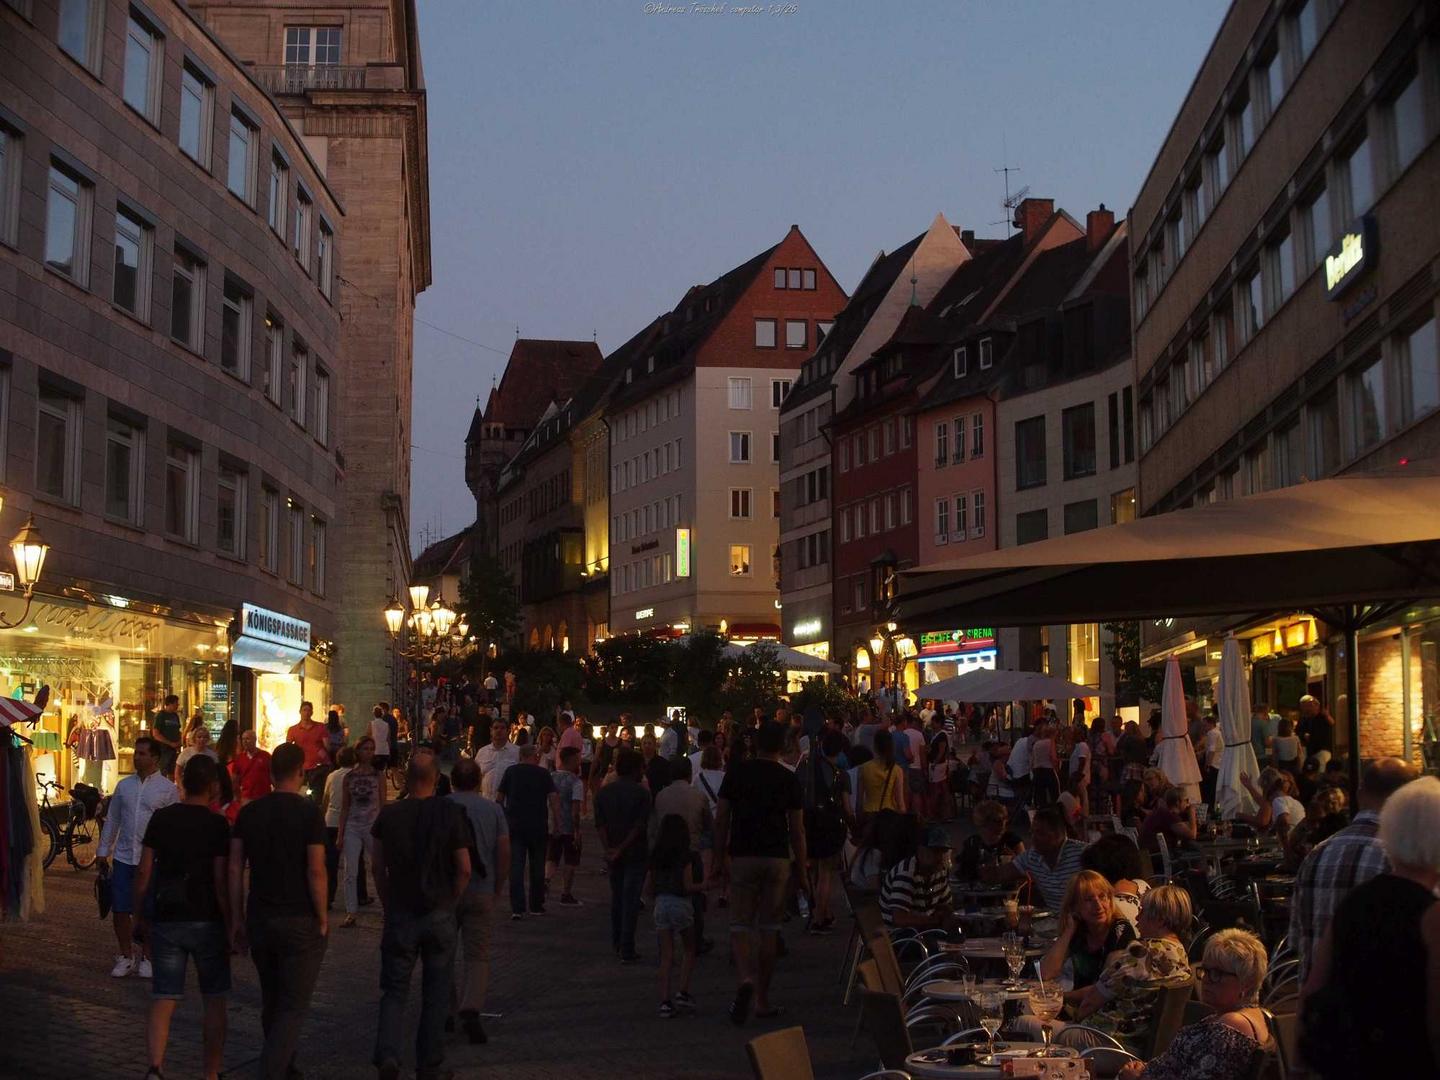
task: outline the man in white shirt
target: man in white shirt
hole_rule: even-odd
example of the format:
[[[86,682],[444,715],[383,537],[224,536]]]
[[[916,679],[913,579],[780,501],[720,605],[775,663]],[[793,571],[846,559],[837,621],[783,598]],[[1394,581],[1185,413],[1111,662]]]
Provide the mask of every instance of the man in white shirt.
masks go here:
[[[1205,717],[1203,733],[1200,742],[1202,769],[1201,793],[1203,802],[1208,806],[1213,806],[1215,802],[1219,768],[1224,748],[1224,737],[1218,726],[1217,717],[1212,713]]]
[[[493,674],[488,674],[483,683],[484,689],[486,693],[486,701],[490,704],[495,704],[499,683]]]
[[[136,949],[132,938],[134,877],[141,857],[142,840],[151,817],[156,810],[181,800],[174,784],[159,773],[159,749],[155,741],[145,736],[135,741],[133,754],[134,774],[120,780],[111,796],[98,850],[97,861],[110,878],[112,894],[112,921],[119,949],[111,975],[118,978],[136,974],[145,979],[152,976],[151,961]]]
[[[1032,736],[1027,729],[1010,749],[1006,767],[1011,779],[1011,785],[1023,802],[1028,802],[1031,786],[1031,758]]]
[[[481,770],[481,793],[487,798],[494,799],[502,776],[507,768],[519,761],[518,747],[509,741],[508,725],[503,720],[497,720],[491,726],[491,742],[477,751],[474,759]]]
[[[375,751],[372,761],[373,767],[382,772],[389,766],[393,752],[390,742],[390,725],[383,706],[377,704],[373,709],[368,733],[375,743]]]

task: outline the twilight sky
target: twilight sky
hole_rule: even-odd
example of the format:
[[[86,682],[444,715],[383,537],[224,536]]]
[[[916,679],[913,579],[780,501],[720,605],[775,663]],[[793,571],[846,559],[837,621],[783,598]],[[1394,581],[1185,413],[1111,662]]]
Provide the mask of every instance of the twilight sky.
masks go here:
[[[994,170],[1009,163],[1012,191],[1025,184],[1080,219],[1099,202],[1126,214],[1223,16],[1229,0],[904,0],[801,0],[757,6],[604,0],[426,0],[419,5],[429,118],[433,285],[420,297],[415,337],[414,454],[411,527],[414,550],[471,522],[474,504],[463,482],[463,440],[476,400],[500,373],[518,328],[524,337],[596,339],[606,353],[678,300],[689,285],[708,281],[777,241],[796,222],[848,292],[878,251],[902,245],[942,210],[952,224],[1003,237],[1004,178]]]

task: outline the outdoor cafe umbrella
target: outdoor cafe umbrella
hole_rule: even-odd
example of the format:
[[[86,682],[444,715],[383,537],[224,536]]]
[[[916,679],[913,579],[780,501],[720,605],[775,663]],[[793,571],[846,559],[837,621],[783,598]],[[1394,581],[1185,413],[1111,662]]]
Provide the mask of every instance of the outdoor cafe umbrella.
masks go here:
[[[1224,640],[1219,674],[1218,701],[1219,722],[1225,745],[1219,767],[1216,795],[1221,817],[1232,820],[1239,814],[1252,815],[1258,810],[1253,798],[1238,779],[1242,773],[1254,778],[1258,776],[1259,769],[1251,741],[1250,698],[1237,639],[1232,634]]]
[[[1200,800],[1199,786],[1201,775],[1188,734],[1184,695],[1178,660],[1172,655],[1167,662],[1162,699],[1160,739],[1157,750],[1158,765],[1172,784],[1185,788],[1192,803],[1198,804]]]
[[[835,674],[841,672],[839,665],[829,661],[765,639],[750,646],[729,643],[722,652],[725,658],[732,661],[740,659],[747,649],[759,646],[765,647],[755,655],[762,655],[766,652],[773,652],[775,666],[777,670]]]
[[[1055,701],[1096,696],[1096,690],[1056,677],[1040,673],[994,669],[976,669],[922,686],[917,693],[924,698],[973,702],[993,702],[1049,700]]]

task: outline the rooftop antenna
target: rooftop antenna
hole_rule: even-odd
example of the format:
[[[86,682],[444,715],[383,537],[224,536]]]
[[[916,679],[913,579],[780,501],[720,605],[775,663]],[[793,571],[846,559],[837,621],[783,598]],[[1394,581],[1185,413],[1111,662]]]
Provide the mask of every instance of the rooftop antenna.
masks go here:
[[[996,174],[1002,174],[1004,178],[1005,196],[1001,205],[1009,212],[1004,220],[990,223],[993,225],[1004,224],[1007,230],[1007,238],[1011,237],[1013,228],[1014,209],[1028,194],[1030,189],[1028,185],[1021,188],[1013,194],[1010,192],[1009,177],[1010,172],[1018,173],[1022,170],[1018,167],[1012,167],[1007,165],[993,170]]]

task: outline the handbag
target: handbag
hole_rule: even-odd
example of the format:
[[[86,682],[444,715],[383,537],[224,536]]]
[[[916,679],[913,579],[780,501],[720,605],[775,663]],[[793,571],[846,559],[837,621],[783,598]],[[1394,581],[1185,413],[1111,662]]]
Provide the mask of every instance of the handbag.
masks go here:
[[[113,898],[113,888],[108,864],[102,864],[93,888],[98,908],[98,916],[102,921],[109,916],[111,911]]]

